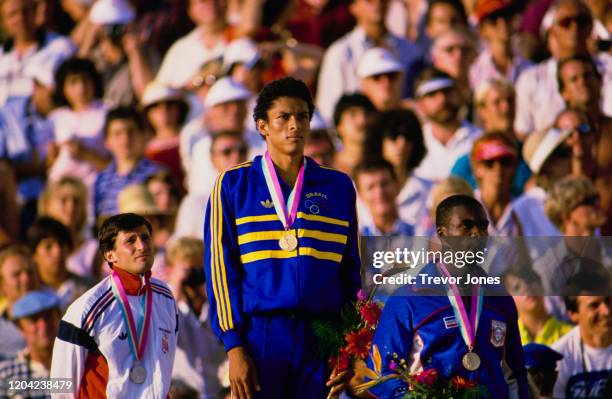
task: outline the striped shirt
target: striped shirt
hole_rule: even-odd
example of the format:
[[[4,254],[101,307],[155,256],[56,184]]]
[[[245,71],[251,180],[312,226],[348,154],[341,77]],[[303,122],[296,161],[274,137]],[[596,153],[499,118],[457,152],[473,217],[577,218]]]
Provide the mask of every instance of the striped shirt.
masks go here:
[[[143,183],[147,177],[155,173],[160,170],[160,166],[152,162],[145,158],[138,162],[134,169],[128,173],[123,175],[118,174],[115,160],[103,171],[97,177],[94,188],[94,207],[96,216],[113,214],[118,213],[118,197],[120,192],[127,186],[133,184]]]

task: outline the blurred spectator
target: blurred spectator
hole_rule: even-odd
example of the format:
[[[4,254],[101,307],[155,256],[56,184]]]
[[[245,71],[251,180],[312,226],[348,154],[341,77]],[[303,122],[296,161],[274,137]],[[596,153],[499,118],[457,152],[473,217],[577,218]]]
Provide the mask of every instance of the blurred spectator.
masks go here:
[[[372,127],[372,131],[377,133],[368,135],[368,141],[365,147],[369,154],[379,154],[393,166],[399,189],[396,201],[400,218],[405,222],[415,227],[415,235],[420,235],[424,233],[421,229],[421,221],[427,214],[427,202],[432,186],[431,182],[414,175],[414,169],[418,167],[427,152],[425,148],[423,135],[420,123],[416,115],[411,110],[394,110],[380,114],[377,123]]]
[[[222,58],[213,58],[203,64],[184,87],[189,93],[187,100],[190,106],[190,111],[186,121],[190,122],[204,113],[204,101],[209,90],[220,77],[222,74]]]
[[[510,82],[502,79],[490,79],[481,81],[475,88],[474,95],[474,104],[478,118],[481,122],[482,127],[485,132],[494,131],[508,132],[512,134],[515,114],[515,94],[513,86]]]
[[[118,209],[117,197],[122,189],[131,184],[144,182],[146,178],[160,169],[158,165],[150,161],[144,157],[145,147],[148,138],[144,128],[143,121],[139,113],[131,108],[120,107],[109,111],[105,122],[104,131],[105,145],[112,154],[113,160],[109,166],[98,175],[95,183],[93,200],[94,204],[95,214],[98,219],[117,213]]]
[[[403,66],[399,61],[389,50],[379,47],[367,49],[358,62],[357,73],[361,92],[370,100],[379,112],[400,108],[403,74]]]
[[[230,77],[236,82],[244,86],[255,95],[263,88],[263,76],[264,66],[261,54],[255,42],[248,38],[238,38],[229,43],[223,55],[223,70],[224,74]]]
[[[10,164],[0,160],[0,248],[17,240],[19,233],[19,214],[17,200],[17,188],[15,176]]]
[[[523,227],[523,235],[528,236],[559,236],[559,230],[553,225],[544,212],[544,203],[547,196],[546,191],[551,187],[552,183],[568,175],[580,176],[585,169],[584,160],[582,156],[585,152],[583,147],[584,135],[578,133],[580,126],[589,123],[585,115],[576,110],[565,110],[558,116],[554,128],[532,134],[526,140],[522,150],[524,159],[534,175],[535,186],[529,188],[515,201],[514,208]]]
[[[592,237],[596,235],[599,229],[605,220],[605,217],[602,211],[598,194],[590,180],[583,177],[577,177],[569,176],[558,181],[551,187],[546,200],[544,209],[548,217],[565,236],[576,237]]]
[[[601,204],[608,217],[608,222],[603,228],[603,235],[609,235],[612,231],[612,119],[603,113],[600,104],[601,96],[602,78],[591,57],[578,55],[559,61],[558,80],[561,95],[568,107],[580,109],[588,114],[590,123],[583,128],[590,127],[594,132],[584,132],[591,142],[585,143],[585,157],[593,152],[595,160],[594,170],[588,176],[592,178],[602,200]]]
[[[170,173],[166,170],[159,170],[159,171],[147,177],[144,182],[148,190],[154,198],[156,207],[161,211],[165,213],[177,213],[178,205],[180,200],[178,191],[174,183],[174,181]]]
[[[513,298],[517,308],[519,318],[518,323],[522,344],[526,345],[532,342],[545,345],[551,345],[572,329],[571,325],[561,321],[550,315],[547,310],[545,304],[542,283],[539,275],[528,267],[521,267],[517,268],[509,268],[503,276],[503,282],[507,291]]]
[[[335,148],[334,143],[323,120],[318,112],[315,111],[310,123],[310,133],[305,137],[304,150],[304,155],[314,159],[318,164],[323,166],[332,167],[335,154]]]
[[[356,91],[359,87],[357,65],[366,50],[372,47],[386,47],[396,55],[404,69],[405,83],[403,94],[407,97],[411,95],[414,77],[420,67],[422,60],[422,53],[417,46],[403,38],[392,35],[387,30],[385,22],[388,0],[353,0],[350,5],[350,10],[357,21],[357,25],[351,32],[334,42],[325,53],[321,67],[317,90],[317,109],[326,121],[331,121],[334,107],[342,94]]]
[[[468,153],[475,139],[482,134],[480,130],[462,118],[460,110],[464,104],[456,83],[448,74],[435,69],[427,69],[421,74],[417,85],[416,94],[419,108],[423,114],[425,119],[423,130],[427,154],[419,166],[415,171],[415,175],[430,181],[439,181],[449,176],[452,167],[459,157]]]
[[[2,338],[0,341],[0,359],[9,357],[14,355],[26,346],[26,344],[21,333],[11,320],[12,320],[11,310],[13,305],[28,292],[39,288],[39,282],[36,267],[31,257],[30,251],[26,247],[19,245],[12,245],[0,251],[0,335]]]
[[[42,283],[55,291],[60,300],[60,309],[65,310],[77,298],[92,286],[93,280],[87,280],[72,273],[66,268],[66,260],[73,248],[70,232],[61,222],[49,217],[41,217],[34,222],[27,231],[27,242],[33,255],[33,259],[37,266],[38,274]]]
[[[180,88],[185,86],[203,64],[210,59],[222,56],[227,43],[233,35],[231,30],[228,26],[225,16],[226,10],[226,0],[188,0],[188,15],[197,27],[187,35],[174,42],[165,55],[157,75],[156,80],[171,87]]]
[[[341,96],[334,110],[333,121],[337,135],[341,142],[338,150],[334,158],[333,166],[338,169],[350,175],[355,167],[362,159],[366,151],[365,146],[369,130],[368,127],[376,113],[376,109],[370,100],[365,95],[358,93],[346,94]]]
[[[455,80],[456,87],[465,102],[463,105],[471,106],[470,67],[476,56],[476,48],[474,40],[471,34],[467,31],[457,30],[451,29],[436,38],[431,51],[432,64],[434,68],[446,73]]]
[[[281,32],[281,38],[286,39],[292,37],[299,42],[315,45],[326,48],[334,41],[352,29],[354,21],[349,11],[349,6],[350,0],[295,0],[295,8],[289,17],[286,23],[286,32]],[[271,30],[276,31],[276,25]]]
[[[577,326],[551,347],[564,356],[559,363],[558,370],[559,374],[554,389],[554,397],[575,397],[579,396],[594,397],[601,397],[606,381],[612,373],[612,292],[610,288],[610,279],[603,279],[599,276],[588,273],[583,273],[574,277],[567,289],[564,298],[569,316]]]
[[[148,85],[142,99],[143,114],[154,135],[146,144],[145,155],[148,159],[166,167],[172,174],[175,187],[183,187],[185,176],[180,155],[180,141],[179,134],[189,112],[189,106],[185,99],[182,91],[153,82]]]
[[[488,215],[490,221],[488,229],[491,236],[522,236],[522,225],[513,208],[511,190],[512,186],[507,183],[514,180],[518,162],[518,150],[513,140],[505,133],[497,133],[493,132],[481,137],[475,141],[470,156],[471,165],[477,184],[474,197],[482,203]]]
[[[221,131],[211,138],[210,154],[209,155],[214,171],[208,172],[215,178],[221,173],[229,168],[247,160],[247,147],[245,139],[240,133],[228,131]],[[207,192],[190,192],[183,198],[178,212],[174,237],[192,237],[203,239],[203,235],[205,216],[205,212],[212,186]]]
[[[414,236],[414,227],[408,224],[400,219],[396,199],[399,190],[399,186],[392,165],[384,159],[366,159],[355,167],[353,177],[359,197],[365,204],[370,215],[371,225],[361,225],[360,230],[361,235],[370,236],[383,236],[388,237],[399,236]]]
[[[102,263],[102,258],[98,251],[98,239],[92,238],[87,221],[87,213],[88,195],[87,190],[82,181],[77,178],[66,176],[57,181],[48,183],[38,201],[38,215],[51,217],[61,222],[69,229],[73,248],[66,262],[68,271],[85,278],[96,279],[100,277],[100,267]]]
[[[553,389],[558,375],[557,371],[557,364],[559,360],[563,359],[564,356],[545,345],[534,343],[530,343],[523,347],[525,362],[525,366],[527,370],[530,384],[537,389],[533,396],[542,399],[552,399]]]
[[[204,103],[206,110],[202,118],[194,120],[184,128],[181,134],[181,151],[183,163],[187,172],[188,191],[200,193],[210,192],[215,178],[214,171],[209,154],[212,137],[221,131],[225,130],[241,132],[247,143],[247,149],[250,156],[262,153],[265,143],[257,131],[248,128],[252,123],[246,124],[247,110],[247,101],[252,97],[252,93],[243,86],[228,78],[222,78],[215,83],[208,93]]]
[[[593,17],[594,26],[593,27],[592,37],[595,41],[596,51],[609,52],[612,39],[612,30],[610,25],[611,13],[612,9],[608,0],[585,0],[586,4],[589,8]]]
[[[517,30],[517,24],[520,11],[516,3],[509,0],[477,0],[475,12],[478,22],[478,32],[480,37],[484,42],[484,48],[470,68],[470,85],[474,91],[480,82],[495,79],[504,79],[514,84],[520,73],[527,68],[532,65],[531,61],[525,59],[514,51],[513,44],[514,34]]]
[[[520,75],[516,85],[517,101],[517,113],[515,123],[515,129],[519,138],[523,138],[527,134],[547,128],[553,121],[555,117],[564,107],[557,79],[558,61],[576,55],[588,55],[587,40],[592,29],[592,17],[588,8],[581,0],[560,0],[548,10],[542,26],[552,57],[530,68]],[[612,66],[609,58],[592,56],[603,76],[602,90],[603,96],[603,110],[607,115],[612,114],[612,107],[610,83],[612,78]]]
[[[133,25],[135,14],[127,0],[97,0],[90,9],[89,16],[91,26],[80,46],[79,53],[80,57],[90,57],[102,75],[105,86],[104,103],[110,108],[136,105],[142,96],[146,86],[154,77],[160,62],[159,56],[145,43],[139,42]]]
[[[68,56],[74,52],[74,46],[68,39],[52,32],[47,32],[42,28],[38,28],[35,21],[36,5],[35,0],[3,0],[0,5],[0,13],[2,25],[8,36],[8,40],[4,43],[0,57],[0,104],[4,105],[10,97],[31,96],[33,87],[31,78],[25,75],[24,71],[29,64],[39,57]]]
[[[53,350],[54,340],[58,333],[61,319],[60,301],[56,294],[48,289],[29,292],[12,305],[12,311],[13,317],[26,342],[27,347],[8,360],[0,362],[0,379],[5,382],[11,380],[21,380],[32,381],[32,379],[48,379]],[[51,398],[48,394],[38,394],[36,390],[28,387],[23,397],[34,398]],[[8,390],[4,384],[0,388],[0,397],[13,397],[15,391]]]
[[[204,243],[201,239],[183,237],[169,245],[166,255],[166,265],[168,276],[168,283],[172,290],[177,303],[179,315],[179,329],[181,333],[179,337],[172,378],[181,380],[198,391],[202,399],[216,398],[221,389],[221,384],[217,375],[219,367],[225,358],[225,350],[213,333],[209,319],[208,304],[204,287],[206,277],[204,273],[203,261],[204,257]]]
[[[46,163],[47,149],[54,139],[52,122],[47,118],[55,106],[53,99],[55,67],[62,61],[57,57],[38,57],[28,64],[23,74],[33,80],[33,88],[31,96],[12,99],[0,110],[0,158],[11,159],[18,181],[18,191],[24,202],[22,206],[22,224],[26,227],[35,217],[35,202],[45,184],[47,170]]]
[[[48,149],[47,161],[50,166],[49,175],[49,180],[56,180],[68,175],[82,179],[90,191],[93,186],[97,173],[105,168],[107,164],[107,153],[103,149],[103,126],[106,109],[101,100],[104,90],[103,83],[100,75],[91,61],[79,58],[70,58],[61,64],[55,74],[55,81],[56,101],[61,107],[52,112],[49,117],[54,124],[55,144]]]
[[[424,17],[424,31],[420,33],[420,36],[417,42],[423,49],[430,49],[435,39],[452,29],[467,29],[469,26],[467,14],[461,0],[429,0],[428,7]]]

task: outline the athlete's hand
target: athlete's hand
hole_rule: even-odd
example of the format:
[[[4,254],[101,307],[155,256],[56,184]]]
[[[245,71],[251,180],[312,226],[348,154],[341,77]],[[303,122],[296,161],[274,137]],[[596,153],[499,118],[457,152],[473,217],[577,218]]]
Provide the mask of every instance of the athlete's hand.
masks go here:
[[[349,384],[355,373],[353,369],[349,369],[338,373],[336,368],[334,368],[331,374],[330,378],[326,384],[327,387],[331,387],[330,391],[327,398],[330,399],[334,398],[338,398],[339,394],[348,388]]]
[[[234,399],[253,399],[254,395],[253,390],[260,391],[256,369],[254,364],[244,347],[239,346],[233,348],[227,352],[229,363],[229,376],[231,392]]]

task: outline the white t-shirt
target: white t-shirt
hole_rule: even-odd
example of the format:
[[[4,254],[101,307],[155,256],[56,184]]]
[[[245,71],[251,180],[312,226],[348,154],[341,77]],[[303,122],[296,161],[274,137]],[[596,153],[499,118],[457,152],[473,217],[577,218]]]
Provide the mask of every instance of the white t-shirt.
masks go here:
[[[577,326],[550,347],[565,356],[558,364],[558,376],[553,393],[554,398],[603,398],[603,390],[608,379],[612,374],[612,344],[605,348],[594,348],[584,345],[582,351],[579,327]]]
[[[427,122],[423,126],[424,143],[428,153],[413,173],[420,178],[434,182],[438,182],[448,177],[456,161],[471,150],[473,142],[482,135],[482,130],[464,121],[446,144],[442,144],[438,139],[433,136],[431,123]]]

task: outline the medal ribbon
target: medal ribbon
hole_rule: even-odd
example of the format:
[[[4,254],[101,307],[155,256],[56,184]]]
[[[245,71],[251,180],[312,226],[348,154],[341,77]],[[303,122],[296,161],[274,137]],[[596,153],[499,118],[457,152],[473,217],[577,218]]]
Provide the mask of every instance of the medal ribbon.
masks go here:
[[[285,229],[288,230],[293,224],[296,218],[298,205],[302,190],[304,177],[304,171],[306,163],[305,157],[301,166],[294,186],[289,196],[287,203],[285,202],[278,176],[275,170],[272,160],[268,151],[265,154],[262,158],[262,167],[267,187],[271,195],[275,210]]]
[[[475,338],[482,309],[483,297],[482,288],[473,284],[472,289],[471,309],[470,310],[471,317],[469,319],[461,295],[456,285],[448,283],[447,293],[450,303],[458,322],[463,339],[471,352],[474,347]],[[446,277],[452,277],[445,265],[439,264],[439,268]]]
[[[143,315],[140,319],[138,325],[138,329],[136,329],[132,313],[124,287],[116,271],[113,270],[111,282],[113,293],[119,304],[125,324],[127,328],[128,340],[131,350],[138,361],[142,358],[148,339],[148,333],[151,316],[152,304],[152,290],[150,282],[150,275],[145,275],[145,299]]]

